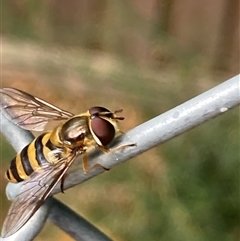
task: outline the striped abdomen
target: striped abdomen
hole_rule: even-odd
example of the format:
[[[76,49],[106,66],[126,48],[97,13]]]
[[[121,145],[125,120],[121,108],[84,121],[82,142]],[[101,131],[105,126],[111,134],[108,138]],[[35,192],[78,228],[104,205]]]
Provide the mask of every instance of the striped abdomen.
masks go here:
[[[28,178],[30,174],[40,168],[44,164],[48,163],[47,157],[49,152],[57,148],[51,143],[49,138],[50,138],[51,133],[44,133],[32,141],[30,144],[23,148],[23,150],[19,153],[17,155],[11,162],[10,168],[6,171],[6,176],[9,181],[14,182],[20,182]]]

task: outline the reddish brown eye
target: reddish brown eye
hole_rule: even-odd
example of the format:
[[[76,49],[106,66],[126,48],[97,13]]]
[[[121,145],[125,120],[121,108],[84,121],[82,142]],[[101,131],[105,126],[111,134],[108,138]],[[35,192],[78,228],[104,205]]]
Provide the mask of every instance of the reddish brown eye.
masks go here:
[[[99,117],[94,117],[91,122],[91,126],[92,130],[97,137],[100,141],[103,146],[105,146],[109,144],[114,138],[115,134],[115,129],[113,125],[111,123],[106,120]]]
[[[107,109],[103,107],[99,107],[97,106],[89,109],[89,112],[91,116],[91,126],[92,130],[103,146],[105,146],[109,144],[113,139],[115,135],[115,129],[113,125],[108,121],[105,119],[104,119],[100,117],[112,118],[113,116],[113,114]]]

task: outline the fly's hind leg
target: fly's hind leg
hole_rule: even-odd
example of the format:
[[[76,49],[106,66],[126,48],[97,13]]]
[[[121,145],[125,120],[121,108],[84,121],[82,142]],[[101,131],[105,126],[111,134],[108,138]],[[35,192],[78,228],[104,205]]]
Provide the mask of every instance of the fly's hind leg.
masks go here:
[[[61,180],[60,188],[62,193],[66,193],[64,191],[64,186],[65,176],[64,174]]]

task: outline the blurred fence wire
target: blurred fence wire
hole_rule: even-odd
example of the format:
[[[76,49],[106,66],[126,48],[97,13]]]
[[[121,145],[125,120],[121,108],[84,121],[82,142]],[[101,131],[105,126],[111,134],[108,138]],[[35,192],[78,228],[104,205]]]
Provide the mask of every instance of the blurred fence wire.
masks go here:
[[[219,115],[240,104],[240,74],[225,82],[182,104],[142,124],[122,135],[114,141],[112,148],[123,144],[137,143],[136,147],[127,148],[123,150],[108,154],[97,151],[91,155],[91,163],[99,162],[104,166],[110,168],[116,165],[142,153],[147,150],[181,134],[190,129]],[[69,208],[51,196],[45,203],[23,228],[13,235],[7,238],[2,238],[3,241],[11,241],[15,240],[22,241],[29,241],[34,239],[42,228],[47,218],[57,226],[63,230],[76,240],[86,241],[93,240],[107,241],[112,240],[96,228]],[[34,137],[27,131],[25,131],[12,124],[1,115],[1,131],[18,153]],[[103,172],[102,168],[96,168],[89,173],[84,174],[80,165],[79,167],[69,172],[66,177],[65,185],[65,189],[72,187],[86,180]],[[14,199],[21,185],[9,183],[6,191],[9,198]],[[54,189],[53,194],[60,192],[60,185]]]

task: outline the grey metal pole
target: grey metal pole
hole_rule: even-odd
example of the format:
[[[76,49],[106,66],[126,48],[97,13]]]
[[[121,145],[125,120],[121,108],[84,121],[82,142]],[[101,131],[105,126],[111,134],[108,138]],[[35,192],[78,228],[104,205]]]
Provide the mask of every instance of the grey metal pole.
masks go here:
[[[112,147],[113,149],[118,146],[127,144],[136,143],[137,147],[131,147],[118,151],[107,154],[97,151],[92,154],[90,159],[91,166],[98,162],[105,167],[110,168],[160,144],[198,125],[219,115],[240,104],[240,75],[237,75],[229,80],[186,102],[150,120],[138,126],[115,140]],[[102,168],[95,168],[90,173],[84,174],[80,165],[81,159],[79,158],[75,163],[74,167],[68,173],[64,185],[65,189],[72,187],[90,178],[99,174],[104,171]],[[19,189],[19,187],[15,188],[15,192],[13,186],[16,184],[9,183],[7,189],[8,196],[14,197]],[[8,128],[8,124],[2,133],[6,136],[9,136]],[[39,224],[39,227],[31,226],[31,229],[39,229],[39,231],[45,222]],[[52,193],[56,193],[60,192],[60,188],[58,185]],[[27,230],[23,240],[27,241],[32,239],[27,239]],[[59,226],[61,226],[55,218],[54,223]],[[21,143],[21,138],[17,140]],[[6,239],[11,241],[16,239]],[[83,239],[87,241],[91,239]],[[15,135],[17,135],[17,129]]]
[[[142,153],[164,142],[217,116],[226,112],[230,109],[240,104],[240,75],[237,75],[229,80],[174,108],[140,125],[129,131],[115,140],[114,144],[112,147],[113,149],[121,145],[136,143],[137,147],[131,147],[115,152],[108,154],[100,152],[101,151],[94,152],[90,159],[92,165],[99,163],[105,167],[110,168]],[[66,181],[64,184],[65,188],[70,188],[104,171],[102,168],[97,168],[86,174],[84,174],[78,161],[75,162],[79,167],[75,170],[71,171],[67,174]],[[54,193],[60,192],[59,185],[54,191]]]

